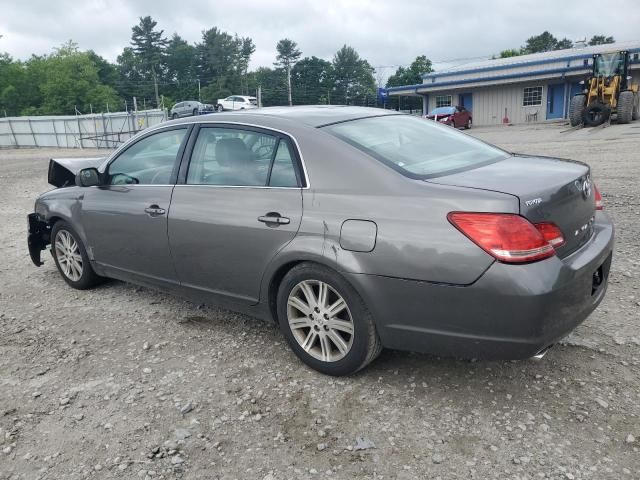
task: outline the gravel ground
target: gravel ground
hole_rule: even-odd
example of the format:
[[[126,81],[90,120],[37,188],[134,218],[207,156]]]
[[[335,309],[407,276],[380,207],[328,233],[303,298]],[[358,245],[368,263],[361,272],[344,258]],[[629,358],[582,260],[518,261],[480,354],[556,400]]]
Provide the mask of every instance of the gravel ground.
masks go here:
[[[601,306],[566,341],[552,349],[541,362],[476,362],[388,351],[363,372],[351,378],[332,379],[305,368],[288,349],[276,326],[220,309],[200,306],[154,291],[114,281],[92,291],[80,292],[69,289],[58,275],[48,254],[43,268],[32,266],[25,247],[26,217],[37,194],[49,188],[45,182],[48,156],[85,156],[93,151],[0,150],[0,253],[5,260],[0,267],[0,478],[294,479],[321,478],[402,479],[426,478],[457,479],[640,479],[640,191],[638,155],[640,123],[563,133],[564,126],[477,128],[470,133],[511,150],[588,160],[617,228],[617,242],[608,295]]]

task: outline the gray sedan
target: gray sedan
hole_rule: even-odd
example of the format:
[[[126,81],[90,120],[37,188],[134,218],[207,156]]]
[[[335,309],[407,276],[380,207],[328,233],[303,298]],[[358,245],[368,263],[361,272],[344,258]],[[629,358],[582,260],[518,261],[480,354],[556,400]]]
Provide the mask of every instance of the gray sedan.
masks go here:
[[[29,251],[36,266],[41,264],[41,251],[48,247],[63,278],[72,288],[87,289],[109,277],[153,287],[276,321],[294,352],[309,366],[330,375],[350,375],[374,360],[383,347],[453,356],[522,359],[538,355],[577,326],[595,309],[605,295],[615,233],[586,163],[511,154],[449,128],[419,118],[377,109],[320,106],[264,109],[173,121],[145,130],[104,159],[51,159],[48,180],[57,188],[39,196],[29,220]]]

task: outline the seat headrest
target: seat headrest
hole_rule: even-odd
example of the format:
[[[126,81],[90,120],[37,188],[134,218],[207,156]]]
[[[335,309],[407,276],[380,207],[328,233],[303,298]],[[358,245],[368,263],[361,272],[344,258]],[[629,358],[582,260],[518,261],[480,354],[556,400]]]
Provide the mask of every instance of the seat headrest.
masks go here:
[[[245,144],[240,138],[228,138],[224,139],[219,139],[216,144],[216,159],[219,164],[227,165],[234,164],[245,164],[251,161],[250,153]]]

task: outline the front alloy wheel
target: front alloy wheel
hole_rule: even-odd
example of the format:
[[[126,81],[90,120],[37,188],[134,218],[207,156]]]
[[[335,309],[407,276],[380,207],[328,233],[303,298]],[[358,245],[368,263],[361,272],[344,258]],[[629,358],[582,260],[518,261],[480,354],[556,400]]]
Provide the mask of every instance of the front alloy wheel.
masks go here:
[[[61,275],[67,284],[76,289],[88,289],[100,283],[103,279],[96,274],[91,265],[84,246],[80,238],[72,227],[67,223],[61,220],[54,224],[51,234],[51,252],[57,267]]]
[[[346,302],[342,296],[328,284],[319,280],[304,280],[296,285],[292,290],[287,301],[287,321],[295,339],[302,349],[314,358],[324,362],[334,362],[342,359],[348,354],[353,344],[354,328],[353,320]]]
[[[78,245],[71,234],[65,230],[59,230],[56,236],[54,245],[56,257],[62,273],[71,281],[76,282],[82,277],[83,269],[83,262]]]

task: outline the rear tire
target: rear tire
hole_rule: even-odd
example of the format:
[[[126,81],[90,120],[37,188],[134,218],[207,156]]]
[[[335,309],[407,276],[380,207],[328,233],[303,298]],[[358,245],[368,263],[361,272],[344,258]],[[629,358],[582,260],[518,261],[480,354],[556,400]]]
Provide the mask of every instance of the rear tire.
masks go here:
[[[632,120],[637,120],[640,116],[640,94],[636,92],[634,95],[634,103],[632,116]]]
[[[617,123],[622,124],[626,124],[631,122],[633,115],[634,103],[635,99],[634,96],[634,92],[628,90],[620,92],[618,99],[617,110]]]
[[[465,124],[465,129],[467,129],[467,130],[471,128],[472,121],[470,117],[467,121],[466,126]]]
[[[193,117],[194,116],[198,116],[198,109],[194,109],[192,112]]]
[[[606,105],[598,103],[587,106],[584,110],[582,115],[583,125],[590,127],[594,127],[598,126],[602,124],[609,119],[611,112],[610,108]]]
[[[579,94],[572,97],[570,102],[569,111],[569,117],[570,125],[573,127],[577,126],[583,123],[583,115],[585,107],[585,102],[586,96],[582,94]]]
[[[335,376],[350,375],[365,367],[380,354],[382,347],[373,319],[363,300],[352,286],[341,276],[329,268],[313,263],[303,263],[296,266],[285,275],[279,287],[277,298],[277,314],[280,327],[292,350],[305,364],[322,373]]]
[[[91,288],[102,282],[103,278],[99,276],[94,272],[84,246],[79,236],[69,224],[63,221],[59,221],[54,224],[51,235],[51,252],[59,272],[67,284],[76,289],[83,290]]]
[[[220,104],[219,103],[216,107],[216,111],[222,113],[224,109],[222,105]]]
[[[177,119],[178,117],[177,113],[173,113],[171,117],[173,120]]]

